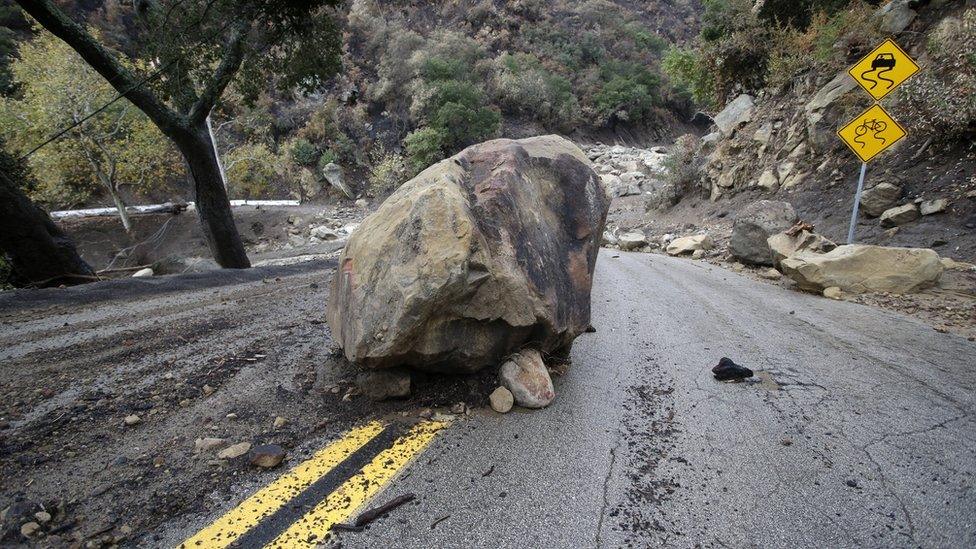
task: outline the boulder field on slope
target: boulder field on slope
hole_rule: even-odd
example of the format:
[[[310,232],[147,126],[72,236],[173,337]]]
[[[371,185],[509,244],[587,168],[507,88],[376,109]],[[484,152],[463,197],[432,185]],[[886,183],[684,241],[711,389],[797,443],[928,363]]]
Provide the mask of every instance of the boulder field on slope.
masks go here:
[[[498,363],[522,347],[533,347],[545,353],[565,350],[590,324],[590,294],[596,260],[609,207],[608,195],[584,153],[570,141],[554,135],[518,140],[499,139],[470,147],[457,155],[432,166],[402,186],[359,226],[344,249],[330,292],[326,317],[334,338],[350,361],[374,368],[407,366],[430,371],[469,373]]]
[[[783,273],[795,281],[800,289],[821,292],[827,288],[836,287],[849,293],[886,292],[897,294],[913,293],[935,285],[942,275],[944,267],[937,252],[929,249],[901,248],[854,244],[841,246],[825,254],[802,251],[781,261],[780,265]]]

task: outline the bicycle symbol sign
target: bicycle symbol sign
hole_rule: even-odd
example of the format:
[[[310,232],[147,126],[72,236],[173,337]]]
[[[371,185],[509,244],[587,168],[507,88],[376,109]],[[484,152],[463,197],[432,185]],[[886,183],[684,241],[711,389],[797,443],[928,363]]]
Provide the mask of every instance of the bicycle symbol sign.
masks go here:
[[[879,100],[888,94],[913,75],[920,70],[918,66],[892,39],[888,39],[863,58],[850,69],[849,73],[875,100]]]
[[[867,162],[904,137],[906,133],[904,129],[879,105],[874,105],[858,116],[837,133],[840,137],[863,162]]]

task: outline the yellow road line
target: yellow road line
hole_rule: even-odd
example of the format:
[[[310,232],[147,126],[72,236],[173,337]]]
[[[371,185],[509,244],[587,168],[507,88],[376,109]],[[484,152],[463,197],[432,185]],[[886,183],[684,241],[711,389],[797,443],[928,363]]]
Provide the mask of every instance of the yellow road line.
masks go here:
[[[383,431],[383,425],[378,422],[372,422],[361,427],[351,430],[341,438],[318,452],[311,458],[295,467],[245,500],[235,508],[184,542],[180,548],[223,549],[260,522],[262,518],[269,516],[289,502],[293,498],[377,435]]]
[[[265,547],[270,548],[288,548],[314,546],[324,538],[334,524],[345,521],[363,505],[377,494],[400,472],[406,468],[430,443],[438,432],[448,425],[442,422],[425,422],[412,428],[409,433],[400,438],[389,448],[379,454],[357,474],[349,479],[319,504]]]

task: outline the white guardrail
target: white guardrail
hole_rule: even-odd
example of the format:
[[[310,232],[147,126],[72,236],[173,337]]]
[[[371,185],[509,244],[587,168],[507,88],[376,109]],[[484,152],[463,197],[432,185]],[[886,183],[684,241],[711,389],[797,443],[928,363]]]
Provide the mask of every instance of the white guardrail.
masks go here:
[[[55,211],[50,212],[50,216],[55,219],[83,217],[117,216],[119,211],[113,207]],[[250,206],[287,207],[299,206],[300,202],[296,200],[230,200],[231,207]],[[126,207],[127,212],[135,214],[169,212],[177,205],[169,202],[163,204],[131,206]],[[196,209],[193,201],[185,203],[187,211]]]

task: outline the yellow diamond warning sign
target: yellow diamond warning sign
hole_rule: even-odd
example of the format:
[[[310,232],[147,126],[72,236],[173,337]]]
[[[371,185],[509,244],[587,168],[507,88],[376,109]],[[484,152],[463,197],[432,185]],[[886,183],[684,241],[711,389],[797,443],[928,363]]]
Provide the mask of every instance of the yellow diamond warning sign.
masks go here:
[[[886,111],[880,105],[875,105],[865,111],[838,132],[840,137],[862,161],[866,163],[907,135],[906,131],[894,121]]]
[[[920,70],[917,64],[891,39],[887,39],[850,69],[849,73],[875,100],[879,100],[888,94],[914,74]]]

